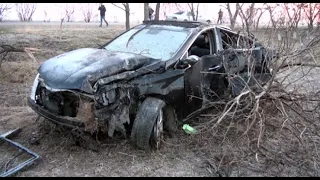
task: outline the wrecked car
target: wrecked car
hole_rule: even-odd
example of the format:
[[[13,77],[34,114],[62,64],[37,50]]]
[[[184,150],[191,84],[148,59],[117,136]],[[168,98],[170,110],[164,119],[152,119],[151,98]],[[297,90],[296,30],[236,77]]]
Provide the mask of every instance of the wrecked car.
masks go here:
[[[178,119],[182,119],[205,105],[205,99],[213,100],[223,97],[224,91],[230,87],[230,82],[226,79],[227,74],[237,74],[245,71],[248,66],[246,57],[250,49],[253,59],[257,65],[255,73],[270,74],[270,70],[264,64],[273,57],[268,56],[264,47],[257,43],[254,38],[241,35],[227,27],[198,22],[160,21],[144,21],[143,23],[132,28],[116,37],[112,40],[98,48],[84,48],[65,53],[52,58],[43,63],[39,68],[28,101],[29,106],[40,115],[53,122],[72,128],[79,128],[85,131],[93,133],[99,131],[105,132],[111,137],[117,132],[129,138],[134,146],[144,149],[160,148],[164,132],[174,132],[177,127]]]

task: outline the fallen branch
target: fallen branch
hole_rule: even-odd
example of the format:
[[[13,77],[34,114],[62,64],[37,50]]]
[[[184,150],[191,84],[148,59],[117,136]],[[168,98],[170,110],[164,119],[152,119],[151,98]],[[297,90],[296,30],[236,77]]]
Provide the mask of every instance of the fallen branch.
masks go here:
[[[36,59],[33,54],[34,53],[37,51],[40,51],[40,49],[34,48],[17,48],[10,45],[4,44],[2,45],[0,45],[0,46],[2,49],[0,50],[0,54],[5,53],[3,57],[1,58],[0,63],[0,68],[2,63],[2,62],[5,57],[6,57],[9,52],[23,52],[27,53],[27,55],[37,63],[39,63]]]

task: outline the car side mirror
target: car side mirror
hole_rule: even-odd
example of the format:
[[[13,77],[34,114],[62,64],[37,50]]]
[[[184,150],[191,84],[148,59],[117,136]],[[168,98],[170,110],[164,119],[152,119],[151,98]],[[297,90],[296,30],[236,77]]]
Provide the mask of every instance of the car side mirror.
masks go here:
[[[193,65],[194,64],[198,61],[199,61],[200,58],[199,57],[195,55],[190,55],[192,56],[188,56],[187,58],[182,60],[182,64],[188,64]]]
[[[194,64],[200,59],[199,57],[195,55],[192,55],[184,59],[180,60],[180,61],[177,65],[178,68],[181,69],[187,69],[189,68]]]

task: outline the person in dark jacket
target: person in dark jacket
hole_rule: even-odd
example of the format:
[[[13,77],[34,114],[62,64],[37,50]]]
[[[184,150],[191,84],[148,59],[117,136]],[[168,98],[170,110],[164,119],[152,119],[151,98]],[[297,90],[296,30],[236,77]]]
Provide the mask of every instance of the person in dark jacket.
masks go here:
[[[101,16],[100,22],[100,26],[99,27],[103,26],[102,25],[102,20],[103,22],[103,19],[106,24],[107,27],[108,25],[108,23],[105,18],[105,14],[106,10],[105,6],[101,3],[101,4],[98,9],[100,12],[100,18]]]
[[[154,13],[154,11],[149,5],[148,9],[149,13],[149,19],[151,22],[152,18],[152,14]]]
[[[218,18],[217,23],[218,25],[220,21],[220,24],[222,24],[223,12],[222,13],[221,8],[218,13]]]

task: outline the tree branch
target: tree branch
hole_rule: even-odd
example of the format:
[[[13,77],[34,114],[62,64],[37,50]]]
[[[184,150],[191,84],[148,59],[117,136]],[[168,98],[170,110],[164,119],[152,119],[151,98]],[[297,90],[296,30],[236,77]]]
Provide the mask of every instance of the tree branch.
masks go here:
[[[116,7],[117,7],[125,11],[127,11],[125,9],[115,4],[116,3],[110,3],[113,5]],[[123,4],[122,2],[123,6],[125,6],[124,2]]]
[[[34,56],[33,57],[33,53],[36,51],[39,51],[39,49],[33,48],[26,48],[20,49],[22,48],[16,48],[10,45],[4,44],[2,45],[0,45],[0,46],[2,49],[1,51],[0,49],[0,54],[5,53],[6,53],[5,55],[9,52],[26,52],[28,56],[38,63],[38,62]]]

